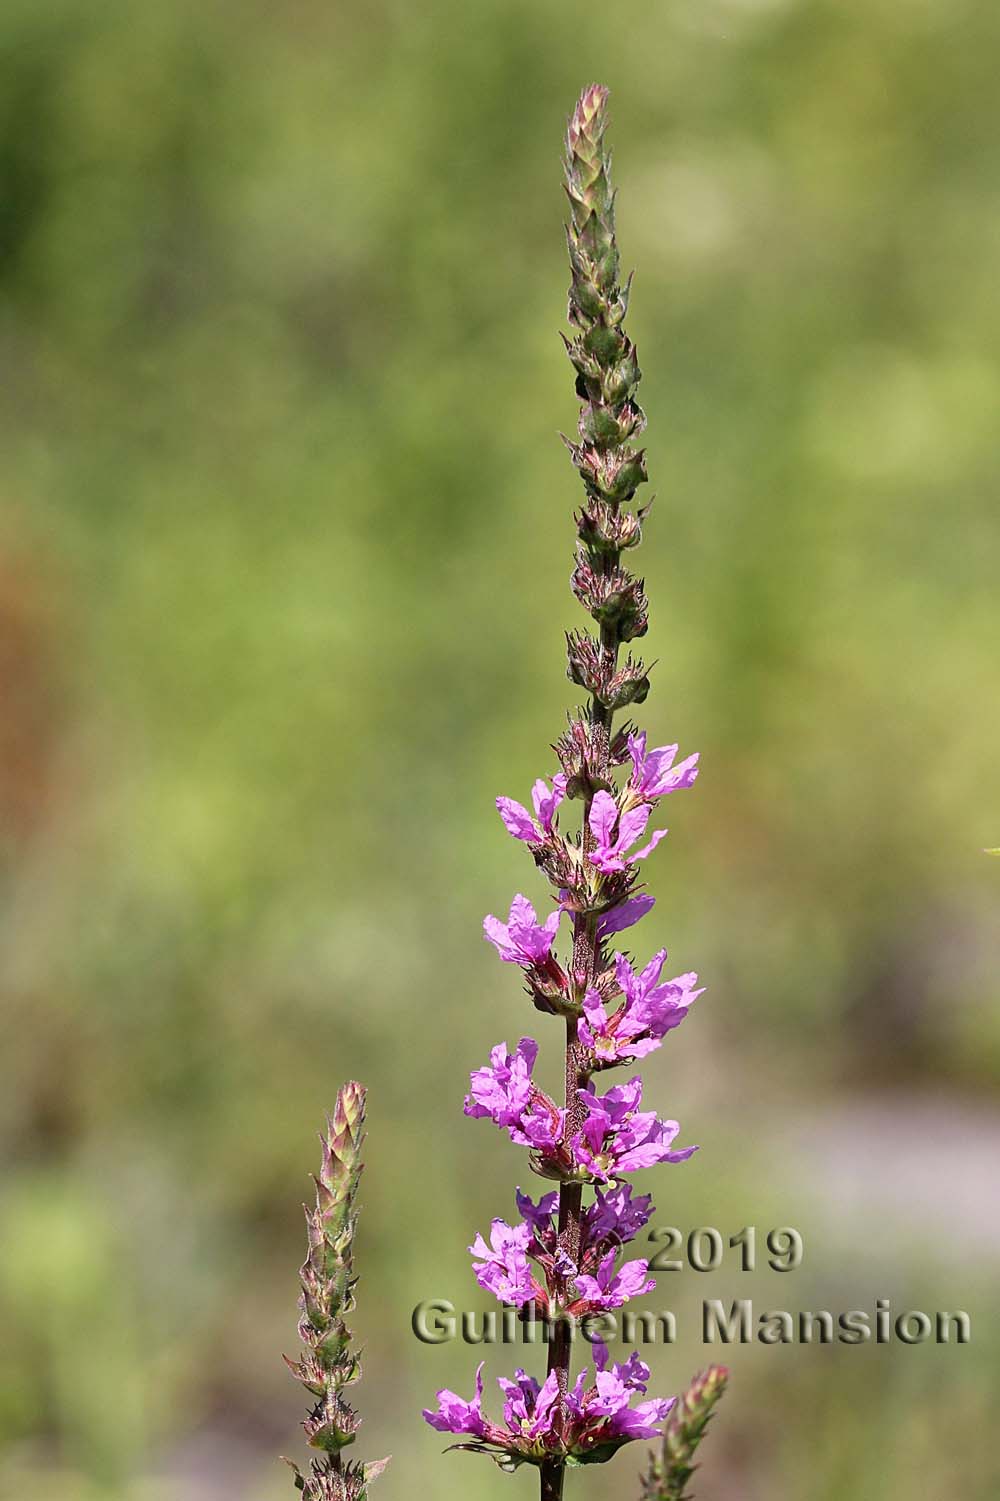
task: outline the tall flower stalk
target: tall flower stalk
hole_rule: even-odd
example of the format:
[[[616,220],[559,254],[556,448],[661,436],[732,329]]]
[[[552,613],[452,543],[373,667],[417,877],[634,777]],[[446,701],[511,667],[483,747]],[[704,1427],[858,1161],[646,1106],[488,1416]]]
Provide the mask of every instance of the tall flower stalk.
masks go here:
[[[296,1487],[308,1501],[365,1501],[367,1484],[385,1469],[388,1460],[365,1463],[344,1462],[342,1451],[355,1440],[361,1419],[346,1398],[346,1389],[361,1377],[361,1364],[344,1317],[354,1309],[353,1245],[357,1223],[356,1198],[363,1166],[361,1159],[366,1099],[365,1087],[351,1080],[341,1088],[321,1139],[322,1155],[314,1207],[305,1206],[308,1252],[300,1272],[299,1335],[304,1349],[298,1360],[284,1360],[311,1397],[310,1413],[302,1425],[309,1444],[324,1456],[313,1460],[308,1476],[292,1464]]]
[[[568,125],[566,148],[571,337],[565,340],[581,404],[577,439],[566,444],[584,485],[572,590],[596,626],[568,636],[568,676],[589,696],[554,747],[560,770],[533,786],[530,809],[506,796],[496,801],[503,824],[527,849],[553,889],[553,908],[541,921],[528,897],[515,896],[506,922],[489,915],[484,930],[502,960],[519,967],[535,1009],[565,1022],[564,1097],[557,1102],[533,1081],[538,1044],[532,1037],[494,1047],[488,1064],[472,1073],[465,1114],[490,1119],[528,1152],[532,1170],[559,1185],[536,1201],[518,1189],[516,1223],[497,1218],[470,1248],[479,1285],[549,1329],[548,1369],[542,1383],[522,1370],[499,1382],[504,1401],[501,1423],[483,1411],[482,1365],[471,1401],[444,1389],[425,1418],[434,1428],[463,1438],[457,1447],[488,1453],[505,1469],[531,1462],[539,1468],[542,1501],[560,1501],[567,1466],[605,1461],[630,1440],[656,1437],[674,1406],[674,1399],[642,1400],[650,1372],[637,1354],[612,1365],[605,1344],[592,1338],[595,1373],[571,1379],[572,1334],[576,1326],[654,1288],[646,1260],[618,1258],[651,1217],[651,1197],[634,1196],[626,1175],[640,1168],[686,1160],[697,1148],[674,1146],[679,1124],[643,1109],[640,1075],[599,1094],[595,1076],[656,1050],[701,993],[693,972],[664,980],[665,948],[640,969],[608,942],[647,915],[655,900],[641,888],[640,866],[667,831],[646,832],[661,798],[693,785],[698,755],[678,761],[676,744],[648,749],[646,734],[627,722],[615,729],[615,714],[645,700],[650,686],[645,666],[621,650],[648,630],[644,585],[623,566],[622,556],[639,544],[647,508],[635,505],[636,490],[647,479],[644,452],[636,445],[646,421],[635,395],[640,376],[635,347],[623,328],[630,286],[620,276],[605,130],[607,90],[594,84],[581,95]],[[582,804],[578,833],[559,827],[568,800]]]

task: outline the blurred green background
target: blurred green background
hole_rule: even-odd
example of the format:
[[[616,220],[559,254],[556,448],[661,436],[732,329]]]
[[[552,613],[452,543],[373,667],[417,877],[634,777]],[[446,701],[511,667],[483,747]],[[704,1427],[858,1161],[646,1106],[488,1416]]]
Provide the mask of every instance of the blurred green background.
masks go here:
[[[643,1175],[664,1224],[800,1228],[807,1252],[798,1273],[667,1273],[647,1304],[678,1309],[679,1343],[652,1351],[656,1392],[676,1391],[705,1360],[696,1310],[707,1295],[781,1308],[966,1308],[974,1324],[970,1347],[733,1348],[734,1380],[699,1476],[703,1501],[882,1501],[997,1496],[1000,1030],[996,991],[1000,866],[980,852],[1000,839],[997,550],[1000,139],[995,98],[1000,9],[990,0],[639,0],[626,9],[531,0],[329,0],[5,0],[0,17],[0,348],[3,362],[0,626],[5,1185],[0,1213],[0,1493],[5,1501],[271,1501],[291,1494],[277,1452],[302,1456],[299,1391],[286,1375],[315,1130],[345,1076],[371,1085],[358,1329],[367,1347],[362,1453],[395,1453],[379,1498],[533,1496],[535,1478],[451,1454],[418,1417],[440,1384],[470,1392],[477,1350],[416,1343],[409,1311],[427,1296],[484,1309],[464,1248],[526,1176],[516,1148],[460,1111],[467,1074],[495,1040],[545,1025],[480,938],[481,916],[543,886],[491,808],[497,791],[524,797],[572,703],[559,633],[581,620],[567,587],[578,484],[556,434],[575,422],[571,374],[558,341],[567,286],[559,179],[561,133],[579,87],[597,77],[611,86],[623,259],[638,268],[630,325],[642,358],[654,508],[641,561],[653,607],[646,655],[660,660],[642,722],[704,756],[697,791],[669,805],[672,835],[648,868],[659,902],[637,948],[669,943],[674,970],[698,967],[711,989],[648,1069],[650,1095],[703,1150],[689,1165]],[[643,1445],[573,1479],[574,1496],[633,1497]],[[556,1026],[541,1077],[558,1073]]]

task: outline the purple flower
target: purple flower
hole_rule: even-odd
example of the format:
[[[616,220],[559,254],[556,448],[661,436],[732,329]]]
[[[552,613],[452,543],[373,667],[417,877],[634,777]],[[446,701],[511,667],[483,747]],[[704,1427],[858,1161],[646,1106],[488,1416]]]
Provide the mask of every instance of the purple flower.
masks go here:
[[[552,912],[543,924],[539,925],[534,907],[526,897],[518,893],[512,902],[507,925],[492,915],[486,916],[483,924],[485,936],[496,948],[502,960],[529,968],[543,964],[548,960],[563,911],[560,907]]]
[[[679,1128],[677,1121],[660,1121],[654,1112],[639,1112],[643,1081],[637,1076],[626,1084],[609,1090],[604,1096],[597,1096],[592,1086],[577,1092],[589,1115],[581,1130],[573,1139],[571,1145],[577,1163],[601,1181],[608,1181],[624,1173],[664,1162],[674,1163],[687,1160],[697,1147],[670,1150]]]
[[[649,1370],[635,1353],[626,1361],[607,1369],[607,1348],[595,1341],[595,1386],[585,1389],[586,1371],[582,1372],[574,1387],[567,1395],[567,1409],[588,1432],[592,1445],[617,1439],[623,1442],[632,1439],[657,1437],[664,1421],[674,1405],[675,1399],[653,1399],[634,1408],[629,1406],[632,1391],[645,1394]]]
[[[555,1254],[551,1259],[552,1270],[556,1276],[565,1282],[576,1279],[578,1273],[578,1268],[569,1253],[563,1247],[558,1247]]]
[[[505,797],[497,797],[496,804],[505,827],[514,838],[530,843],[544,842],[553,832],[553,821],[557,810],[566,795],[567,777],[560,772],[553,779],[551,791],[543,779],[536,780],[532,789],[532,801],[535,813],[534,819],[524,806],[512,799]]]
[[[605,912],[598,920],[597,929],[598,939],[603,942],[606,938],[617,932],[627,929],[636,923],[651,910],[655,903],[655,898],[649,894],[641,893],[630,898]]]
[[[582,1272],[576,1276],[576,1283],[579,1294],[589,1305],[589,1311],[605,1311],[622,1306],[627,1300],[650,1291],[655,1287],[655,1279],[648,1277],[648,1261],[639,1259],[623,1263],[619,1271],[615,1273],[616,1249],[611,1249],[599,1264],[596,1277]]]
[[[542,1091],[534,1089],[529,1109],[522,1114],[519,1121],[508,1128],[511,1140],[518,1144],[527,1146],[544,1153],[554,1152],[561,1142],[564,1130],[565,1110],[557,1107]]]
[[[658,830],[645,847],[631,855],[627,853],[644,832],[652,811],[651,806],[644,803],[620,814],[616,800],[607,792],[601,789],[595,796],[591,805],[589,825],[598,847],[590,854],[591,862],[605,874],[625,870],[627,864],[633,864],[647,855],[666,834],[666,830]],[[614,838],[616,824],[618,832]]]
[[[552,1372],[541,1385],[519,1368],[513,1380],[498,1377],[498,1383],[504,1395],[504,1428],[483,1417],[481,1408],[482,1386],[482,1363],[477,1373],[477,1392],[474,1401],[468,1404],[447,1389],[438,1393],[439,1411],[425,1410],[423,1415],[428,1423],[437,1430],[461,1434],[473,1434],[492,1450],[538,1462],[548,1453],[561,1448],[551,1428],[559,1392],[557,1372]]]
[[[579,1039],[592,1051],[598,1066],[606,1067],[618,1062],[644,1056],[658,1047],[667,1032],[680,1024],[692,1002],[704,989],[695,989],[697,974],[688,973],[669,981],[657,983],[668,953],[664,948],[637,976],[623,954],[616,955],[616,979],[625,999],[623,1004],[609,1019],[597,990],[588,990],[583,1001],[584,1018],[579,1025]]]
[[[643,1362],[637,1351],[634,1351],[626,1361],[615,1366],[615,1372],[626,1387],[645,1393],[650,1373],[649,1367]],[[599,1351],[595,1349],[595,1364],[601,1371],[606,1368],[608,1357],[607,1347],[603,1346],[603,1360]]]
[[[609,1418],[609,1432],[611,1436],[625,1440],[650,1439],[660,1438],[663,1424],[675,1405],[676,1398],[652,1399],[633,1408],[626,1406],[619,1407]]]
[[[606,1065],[641,1056],[642,1052],[651,1050],[657,1045],[650,1041],[645,1049],[633,1040],[636,1034],[618,1031],[624,1022],[625,1010],[618,1010],[610,1020],[606,1014],[600,995],[596,990],[591,989],[586,992],[583,1002],[583,1017],[578,1024],[578,1038],[590,1051],[599,1064]]]
[[[499,1044],[491,1050],[489,1066],[473,1071],[470,1077],[470,1092],[464,1101],[464,1113],[471,1118],[491,1118],[497,1126],[506,1129],[514,1142],[543,1151],[552,1151],[561,1141],[564,1127],[565,1111],[556,1107],[545,1093],[532,1084],[531,1075],[538,1052],[538,1044],[533,1038],[526,1037],[521,1039],[514,1053],[508,1053],[505,1044]]]
[[[482,1374],[484,1362],[479,1364],[476,1377],[476,1394],[472,1402],[466,1402],[447,1388],[437,1391],[438,1409],[435,1413],[428,1409],[423,1410],[423,1415],[428,1424],[439,1431],[460,1434],[471,1434],[482,1437],[486,1434],[487,1424],[482,1413],[482,1399],[483,1387]]]
[[[582,1243],[587,1248],[606,1244],[620,1246],[633,1239],[648,1222],[652,1212],[652,1199],[649,1194],[633,1198],[631,1184],[619,1183],[606,1190],[596,1187],[594,1202],[584,1210],[582,1218]]]
[[[646,753],[647,735],[644,731],[634,735],[630,734],[627,740],[628,749],[633,765],[633,772],[629,783],[630,791],[636,796],[647,800],[661,797],[674,791],[689,788],[697,778],[699,753],[694,753],[676,766],[674,764],[678,749],[677,745],[658,747]]]
[[[438,1411],[424,1410],[425,1421],[439,1431],[472,1436],[490,1451],[537,1463],[551,1454],[586,1456],[596,1450],[615,1448],[630,1440],[655,1437],[674,1404],[674,1399],[655,1399],[630,1407],[632,1393],[645,1394],[649,1371],[636,1354],[608,1371],[606,1347],[595,1343],[596,1383],[588,1388],[585,1369],[566,1396],[566,1422],[557,1434],[555,1424],[558,1408],[558,1374],[553,1370],[542,1383],[517,1369],[514,1379],[497,1378],[504,1396],[503,1427],[488,1420],[482,1412],[482,1364],[477,1371],[476,1396],[468,1403],[449,1390],[438,1391]]]
[[[559,1194],[556,1190],[542,1196],[537,1204],[517,1187],[516,1192],[516,1202],[523,1219],[544,1246],[554,1229],[553,1217],[558,1207]]]
[[[667,949],[661,949],[641,972],[637,975],[623,954],[615,955],[616,980],[626,999],[625,1010],[631,1022],[641,1020],[651,1036],[660,1037],[683,1021],[689,1006],[703,992],[704,987],[696,988],[698,975],[691,971],[661,983],[659,978],[667,956]]]
[[[527,1439],[536,1439],[549,1431],[551,1426],[552,1408],[558,1397],[558,1377],[555,1371],[551,1372],[542,1385],[518,1368],[514,1381],[498,1377],[498,1383],[505,1397],[503,1417],[508,1431]]]
[[[626,1009],[621,1007],[609,1020],[599,994],[593,989],[586,993],[583,1003],[584,1018],[578,1023],[578,1039],[591,1051],[598,1067],[607,1067],[619,1062],[636,1059],[652,1051],[659,1046],[659,1039],[643,1035],[647,1029],[642,1019],[630,1018]]]
[[[532,1093],[531,1075],[538,1052],[538,1044],[533,1038],[526,1037],[521,1039],[514,1053],[510,1055],[505,1044],[499,1044],[491,1050],[489,1065],[473,1072],[470,1077],[470,1094],[465,1098],[464,1113],[471,1118],[491,1118],[496,1125],[505,1128],[518,1125],[530,1102]]]
[[[532,1237],[531,1227],[525,1223],[512,1227],[501,1219],[494,1219],[491,1226],[490,1245],[486,1244],[482,1235],[478,1235],[469,1249],[473,1256],[482,1259],[473,1263],[473,1270],[479,1285],[505,1303],[521,1306],[539,1296],[541,1292],[532,1275],[527,1255],[527,1249]]]

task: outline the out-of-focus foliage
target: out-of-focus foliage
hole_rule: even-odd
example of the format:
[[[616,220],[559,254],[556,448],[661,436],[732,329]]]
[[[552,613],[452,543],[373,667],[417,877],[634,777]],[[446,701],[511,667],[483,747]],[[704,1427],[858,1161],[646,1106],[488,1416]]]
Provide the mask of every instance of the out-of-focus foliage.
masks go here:
[[[559,631],[579,621],[567,588],[577,484],[555,432],[575,422],[571,375],[557,339],[566,288],[557,151],[578,87],[596,77],[611,85],[622,252],[638,269],[629,327],[639,342],[656,501],[643,554],[658,665],[644,719],[654,737],[703,751],[702,780],[669,808],[673,834],[651,863],[656,933],[711,989],[651,1067],[651,1092],[704,1149],[689,1165],[648,1175],[666,1224],[798,1225],[807,1257],[797,1274],[664,1274],[651,1306],[678,1308],[679,1344],[652,1352],[657,1390],[678,1390],[704,1361],[696,1312],[701,1297],[754,1295],[759,1307],[967,1307],[973,1346],[727,1350],[734,1381],[699,1475],[704,1501],[996,1496],[991,1422],[1000,1376],[986,1321],[997,1270],[996,1154],[1000,1133],[997,870],[981,853],[1000,828],[997,561],[1000,143],[995,102],[1000,9],[990,0],[640,0],[624,9],[522,0],[262,4],[257,0],[6,0],[0,12],[0,487],[0,621],[5,1190],[0,1219],[0,1493],[5,1501],[270,1501],[290,1491],[277,1451],[297,1454],[298,1396],[278,1357],[290,1350],[312,1134],[347,1076],[371,1086],[358,1327],[367,1349],[365,1453],[395,1452],[380,1498],[528,1495],[527,1484],[442,1447],[416,1414],[440,1384],[471,1390],[476,1349],[418,1345],[408,1315],[425,1296],[482,1308],[463,1247],[510,1199],[522,1158],[485,1126],[459,1118],[465,1075],[492,1042],[541,1024],[478,936],[481,916],[538,885],[493,815],[497,791],[523,796],[570,704]],[[630,1494],[640,1454],[574,1481],[582,1498]]]

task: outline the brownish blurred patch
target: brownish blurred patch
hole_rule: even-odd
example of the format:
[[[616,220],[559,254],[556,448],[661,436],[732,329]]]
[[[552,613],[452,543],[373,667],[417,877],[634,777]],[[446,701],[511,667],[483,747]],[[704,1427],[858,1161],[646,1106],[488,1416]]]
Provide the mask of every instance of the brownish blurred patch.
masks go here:
[[[67,719],[67,692],[57,655],[57,591],[49,570],[20,546],[0,541],[0,813],[0,825],[8,854],[33,837],[51,813],[58,781],[59,749]]]

